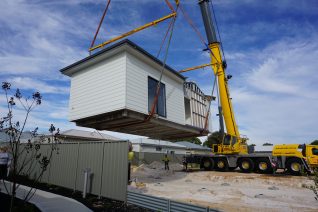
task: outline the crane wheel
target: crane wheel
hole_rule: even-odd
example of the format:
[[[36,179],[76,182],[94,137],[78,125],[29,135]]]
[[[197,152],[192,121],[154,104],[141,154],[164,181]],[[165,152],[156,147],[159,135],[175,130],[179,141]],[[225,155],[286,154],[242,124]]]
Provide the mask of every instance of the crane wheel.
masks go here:
[[[254,170],[254,162],[249,158],[244,158],[239,161],[239,166],[241,171],[247,173],[252,172],[250,171]]]
[[[302,167],[302,161],[300,159],[296,158],[292,158],[290,159],[286,162],[286,166],[289,173],[293,175],[301,175]]]
[[[227,160],[224,158],[219,158],[216,162],[216,167],[215,165],[216,170],[221,171],[228,171],[228,166],[229,168]]]
[[[263,159],[259,159],[257,162],[257,165],[256,170],[260,172],[261,174],[265,174],[272,173],[273,171],[273,169],[268,159],[264,158],[261,158]]]
[[[203,169],[207,171],[209,170],[212,170],[214,167],[214,163],[213,159],[209,158],[205,158],[202,160],[201,167],[205,168]]]

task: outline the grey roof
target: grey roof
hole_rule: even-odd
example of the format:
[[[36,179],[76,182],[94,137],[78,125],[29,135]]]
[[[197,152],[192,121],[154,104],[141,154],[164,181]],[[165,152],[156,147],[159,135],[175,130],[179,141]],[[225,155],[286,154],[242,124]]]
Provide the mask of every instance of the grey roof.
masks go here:
[[[179,141],[181,142],[177,142],[175,143],[186,147],[189,149],[196,150],[205,150],[210,151],[211,149],[207,147],[199,145],[185,141]]]
[[[185,149],[185,146],[174,143],[167,141],[162,140],[158,140],[143,138],[140,138],[136,139],[130,140],[131,143],[136,144],[151,146],[160,146],[171,147]]]
[[[124,45],[127,45],[131,47],[144,55],[152,60],[156,63],[162,66],[163,66],[163,62],[158,59],[142,48],[133,42],[128,39],[125,39],[99,51],[85,58],[66,67],[61,69],[60,72],[64,74],[66,74],[65,72],[70,69],[81,64],[90,60],[111,50]],[[186,78],[178,72],[166,64],[165,63],[165,68],[181,79],[185,80]]]
[[[92,140],[110,140],[117,141],[122,139],[120,139],[115,137],[104,133],[100,133],[96,131],[93,132],[80,130],[75,129],[72,129],[65,131],[61,133],[60,134],[62,138],[74,138]]]

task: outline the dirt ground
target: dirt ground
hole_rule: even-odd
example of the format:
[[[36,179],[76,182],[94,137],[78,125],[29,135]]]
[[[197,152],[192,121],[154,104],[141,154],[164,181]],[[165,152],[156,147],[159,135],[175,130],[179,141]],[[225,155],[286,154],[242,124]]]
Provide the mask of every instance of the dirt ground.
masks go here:
[[[183,172],[181,164],[170,164],[170,171],[164,170],[164,165],[159,162],[154,162],[149,165],[143,165],[133,168],[132,176],[133,182],[128,189],[134,191],[146,194],[190,203],[205,206],[223,211],[314,211],[318,211],[318,201],[314,200],[314,195],[312,191],[304,187],[313,184],[307,177],[285,175],[281,174],[271,175],[264,175],[251,173],[247,174],[236,172],[197,171],[191,172]]]

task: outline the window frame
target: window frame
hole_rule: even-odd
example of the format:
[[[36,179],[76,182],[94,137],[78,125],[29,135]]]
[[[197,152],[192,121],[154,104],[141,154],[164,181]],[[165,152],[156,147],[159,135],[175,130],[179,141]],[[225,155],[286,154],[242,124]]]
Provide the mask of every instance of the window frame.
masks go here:
[[[164,114],[159,113],[159,109],[158,111],[159,105],[159,97],[158,99],[156,107],[155,114],[160,115],[158,116],[166,118],[167,116],[167,109],[166,104],[167,106],[166,91],[166,85],[164,83],[160,82],[160,90],[163,88],[164,103],[163,104],[164,110]],[[149,99],[149,94],[150,96],[149,89],[149,84],[150,80],[154,81],[156,85],[157,85],[159,81],[154,78],[150,76],[148,76],[148,112],[151,112],[152,103],[153,103],[152,101],[150,104]],[[159,92],[160,95],[160,91]]]

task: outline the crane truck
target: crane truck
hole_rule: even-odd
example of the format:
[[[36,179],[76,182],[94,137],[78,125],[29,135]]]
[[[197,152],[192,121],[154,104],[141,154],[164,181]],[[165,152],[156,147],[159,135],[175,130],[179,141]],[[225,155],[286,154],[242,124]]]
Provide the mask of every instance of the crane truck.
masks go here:
[[[305,145],[291,144],[275,145],[271,153],[262,153],[260,154],[248,152],[247,138],[240,135],[235,118],[228,87],[228,80],[232,77],[226,74],[226,63],[222,57],[222,51],[221,44],[218,40],[212,17],[213,14],[209,6],[210,0],[198,0],[206,33],[208,43],[207,46],[211,59],[211,63],[191,68],[181,71],[181,73],[189,70],[193,70],[202,67],[211,66],[217,80],[219,103],[218,110],[221,138],[219,143],[213,144],[211,155],[188,155],[185,159],[189,167],[194,166],[208,170],[213,170],[224,171],[233,170],[239,167],[244,172],[251,172],[256,171],[262,173],[270,173],[278,169],[286,169],[292,174],[299,175],[302,171],[309,171],[314,168],[318,168],[318,145]],[[93,46],[111,0],[108,0],[105,10],[92,42],[89,52],[93,51],[104,46],[159,23],[170,18],[176,19],[177,14],[177,10],[174,10],[169,1],[165,1],[171,10],[172,13],[168,15],[149,23],[95,46]],[[175,0],[177,7],[179,6],[180,0]]]
[[[240,135],[234,114],[228,87],[228,80],[232,77],[226,74],[226,62],[223,61],[221,44],[217,39],[216,32],[212,18],[212,12],[209,5],[209,0],[199,0],[199,4],[208,42],[208,50],[210,55],[212,68],[217,80],[219,99],[218,111],[221,139],[219,143],[212,145],[212,155],[190,155],[186,156],[186,162],[189,167],[196,165],[205,170],[209,170],[226,171],[233,170],[239,167],[242,172],[272,173],[279,169],[284,169],[294,175],[299,175],[303,171],[309,172],[314,168],[318,168],[318,145],[304,145],[292,144],[274,145],[272,153],[248,153],[247,138]],[[224,124],[225,123],[226,131],[225,133]]]

